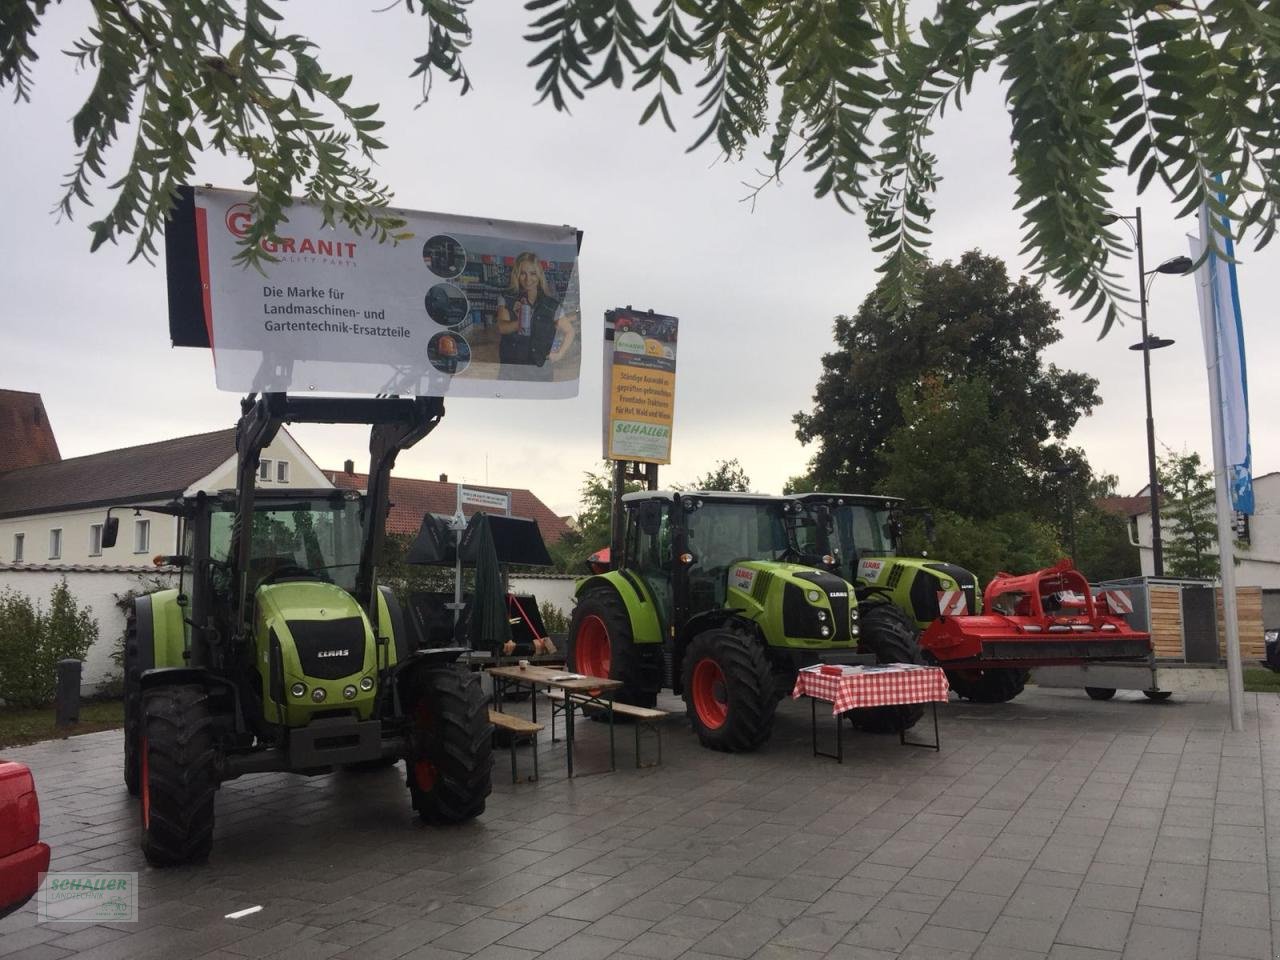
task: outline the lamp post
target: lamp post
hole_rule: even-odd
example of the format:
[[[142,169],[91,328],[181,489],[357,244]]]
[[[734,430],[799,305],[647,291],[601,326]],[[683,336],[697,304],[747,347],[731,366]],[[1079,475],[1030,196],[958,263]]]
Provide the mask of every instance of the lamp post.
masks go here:
[[[1142,214],[1139,206],[1133,216],[1113,214],[1116,219],[1125,223],[1134,238],[1137,257],[1140,316],[1142,339],[1140,343],[1131,346],[1130,350],[1140,350],[1143,355],[1143,366],[1146,414],[1146,430],[1149,482],[1149,494],[1152,529],[1153,572],[1156,577],[1164,577],[1163,548],[1160,517],[1160,494],[1155,446],[1155,436],[1152,407],[1150,368],[1150,350],[1170,346],[1175,341],[1150,335],[1147,326],[1147,309],[1150,281],[1158,274],[1186,274],[1194,264],[1186,255],[1170,258],[1148,272],[1145,267]]]

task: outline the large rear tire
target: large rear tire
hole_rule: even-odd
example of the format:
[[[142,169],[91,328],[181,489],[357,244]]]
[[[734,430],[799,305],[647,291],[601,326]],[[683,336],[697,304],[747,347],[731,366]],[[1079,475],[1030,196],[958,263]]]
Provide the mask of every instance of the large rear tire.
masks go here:
[[[635,643],[629,615],[621,598],[611,589],[593,589],[582,595],[575,605],[569,627],[565,660],[570,670],[592,676],[605,677],[621,681],[623,686],[615,691],[614,698],[617,702],[652,708],[656,702],[656,691],[652,683],[646,684],[641,654]]]
[[[773,689],[773,676],[762,645],[758,640],[728,628],[716,628],[702,632],[695,637],[684,655],[682,688],[687,714],[703,746],[724,752],[745,752],[755,750],[770,737],[777,702]]]
[[[1002,668],[996,669],[946,670],[947,677],[952,690],[960,697],[978,703],[1002,703],[1010,701],[1022,692],[1030,675],[1028,671],[1013,669]]]
[[[491,786],[493,726],[488,721],[487,705],[478,676],[451,664],[419,667],[406,681],[403,697],[410,720],[410,752],[406,760],[407,780],[413,808],[427,823],[460,823],[483,814]]]
[[[136,612],[131,608],[126,619],[126,629],[123,653],[123,684],[124,738],[123,755],[124,781],[129,795],[136,797],[140,795],[140,757],[142,698],[140,683],[140,653]]]
[[[923,658],[914,621],[903,611],[891,603],[878,603],[862,608],[859,623],[860,629],[858,651],[864,653],[873,653],[880,664],[896,663],[923,664]],[[924,714],[923,704],[908,705],[865,708],[850,711],[846,714],[855,728],[872,733],[894,733],[913,727]]]
[[[141,847],[149,863],[160,868],[206,860],[211,847],[214,825],[214,797],[219,783],[214,720],[205,688],[195,685],[159,686],[142,692],[139,749],[140,810],[142,833]]]

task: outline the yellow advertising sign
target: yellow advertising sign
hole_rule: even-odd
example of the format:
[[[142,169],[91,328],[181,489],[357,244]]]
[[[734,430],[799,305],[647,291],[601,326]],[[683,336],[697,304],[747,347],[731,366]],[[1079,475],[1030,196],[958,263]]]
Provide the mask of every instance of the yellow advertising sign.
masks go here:
[[[606,313],[604,454],[607,459],[666,464],[670,462],[674,412],[677,318],[645,312],[616,310]]]

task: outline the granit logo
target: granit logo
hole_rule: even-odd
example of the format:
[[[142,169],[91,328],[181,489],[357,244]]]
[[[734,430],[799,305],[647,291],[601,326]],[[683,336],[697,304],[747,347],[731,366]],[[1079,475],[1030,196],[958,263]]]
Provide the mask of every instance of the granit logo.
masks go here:
[[[357,247],[355,242],[309,237],[280,236],[277,240],[263,239],[260,244],[263,250],[284,259],[301,260],[307,256],[318,259],[328,258],[335,262],[354,261]],[[240,201],[227,209],[224,219],[225,226],[232,235],[240,239],[248,234],[253,222],[251,205]]]

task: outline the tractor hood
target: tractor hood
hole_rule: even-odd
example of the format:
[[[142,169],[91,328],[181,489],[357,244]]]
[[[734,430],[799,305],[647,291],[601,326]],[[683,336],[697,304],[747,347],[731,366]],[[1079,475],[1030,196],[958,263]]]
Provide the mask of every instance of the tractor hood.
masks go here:
[[[858,610],[851,585],[840,577],[809,565],[774,561],[744,561],[733,565],[727,571],[726,606],[740,611],[757,620],[767,617],[781,617],[781,635],[800,642],[826,645],[854,643],[858,635]]]

